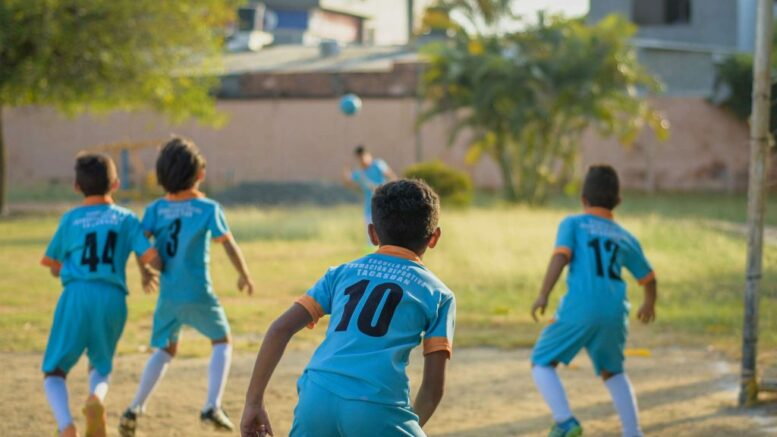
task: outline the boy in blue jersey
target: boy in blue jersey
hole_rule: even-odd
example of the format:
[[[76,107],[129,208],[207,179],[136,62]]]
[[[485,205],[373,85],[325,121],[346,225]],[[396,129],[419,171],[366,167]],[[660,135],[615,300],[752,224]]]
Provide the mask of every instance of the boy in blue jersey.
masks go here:
[[[440,237],[438,197],[424,182],[401,180],[383,185],[377,189],[372,200],[373,223],[367,228],[374,244],[379,246],[377,252],[329,270],[315,285],[270,326],[259,352],[247,393],[241,428],[243,437],[274,435],[265,407],[264,394],[271,376],[292,336],[306,326],[311,326],[328,313],[331,319],[325,338],[314,354],[298,383],[299,399],[290,436],[297,437],[425,436],[421,427],[428,421],[442,398],[447,360],[451,357],[455,315],[455,300],[453,294],[420,260],[427,249],[435,247]],[[425,359],[423,380],[414,404],[410,404],[410,391],[406,370],[411,350],[423,341]]]
[[[167,193],[166,197],[154,201],[147,207],[142,220],[143,227],[148,235],[153,235],[156,247],[165,265],[160,281],[160,292],[153,320],[151,346],[155,349],[144,370],[136,396],[120,420],[120,436],[135,436],[138,416],[143,413],[150,395],[161,379],[177,350],[180,331],[183,325],[191,326],[211,340],[213,346],[209,370],[209,381],[206,401],[200,416],[202,422],[219,430],[233,430],[234,426],[222,409],[221,402],[229,370],[232,351],[229,325],[223,308],[213,291],[209,269],[209,248],[211,239],[222,244],[231,262],[239,274],[238,289],[252,295],[254,286],[240,250],[230,232],[221,206],[197,190],[205,175],[205,160],[192,142],[175,137],[161,149],[157,162],[157,180]]]
[[[357,163],[357,168],[353,170],[346,169],[344,173],[344,181],[348,184],[355,184],[362,192],[364,199],[364,216],[366,224],[372,223],[371,199],[376,188],[386,182],[395,180],[396,176],[389,166],[384,160],[373,158],[372,154],[362,145],[355,147],[354,153]]]
[[[628,329],[629,304],[624,281],[620,275],[623,266],[644,286],[645,299],[637,314],[638,319],[644,323],[654,322],[657,287],[655,276],[636,238],[614,221],[612,211],[620,202],[618,176],[611,166],[598,165],[590,168],[585,179],[582,196],[585,213],[568,217],[559,225],[556,247],[545,277],[540,294],[532,308],[532,317],[537,321],[537,311],[544,315],[550,294],[565,266],[570,265],[567,280],[568,291],[559,305],[554,320],[542,333],[532,352],[533,374],[536,385],[551,410],[555,424],[550,433],[550,437],[574,437],[582,435],[582,428],[570,409],[564,390],[555,368],[559,363],[569,364],[582,348],[586,349],[593,363],[596,373],[603,378],[620,418],[624,437],[636,437],[642,435],[638,419],[637,405],[631,384],[624,370],[624,350]]]
[[[45,393],[56,420],[60,436],[74,437],[78,435],[70,412],[66,376],[85,351],[89,360],[89,396],[83,411],[87,420],[86,437],[104,437],[106,432],[104,399],[106,395],[116,347],[124,327],[127,314],[126,299],[127,289],[125,275],[127,259],[132,251],[136,254],[144,274],[144,288],[152,285],[152,272],[146,270],[150,264],[158,270],[161,265],[155,249],[150,245],[135,214],[128,210],[113,204],[111,193],[119,186],[114,164],[106,155],[84,154],[77,157],[75,168],[76,177],[75,188],[85,196],[83,204],[67,212],[62,218],[41,262],[56,277],[60,278],[64,289],[57,304],[42,366]]]

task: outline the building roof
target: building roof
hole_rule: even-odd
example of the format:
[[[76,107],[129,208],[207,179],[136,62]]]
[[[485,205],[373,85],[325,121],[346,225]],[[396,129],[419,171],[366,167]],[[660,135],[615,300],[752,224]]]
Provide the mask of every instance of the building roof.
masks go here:
[[[344,46],[338,55],[329,57],[321,57],[318,46],[286,45],[266,47],[258,52],[245,52],[225,54],[224,61],[224,74],[231,75],[250,73],[290,73],[313,72],[381,72],[390,71],[395,63],[413,62],[418,60],[418,53],[404,46]]]

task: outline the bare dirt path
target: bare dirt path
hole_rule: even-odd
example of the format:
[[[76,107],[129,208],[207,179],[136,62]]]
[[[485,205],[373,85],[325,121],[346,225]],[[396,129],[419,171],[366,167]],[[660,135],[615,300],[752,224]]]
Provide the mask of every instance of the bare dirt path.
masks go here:
[[[651,356],[629,358],[628,369],[638,394],[644,430],[649,436],[758,436],[777,435],[777,410],[774,406],[743,413],[734,408],[737,384],[736,367],[725,361],[716,353],[678,348],[653,350]],[[507,351],[474,348],[457,350],[450,368],[448,388],[442,405],[426,429],[430,436],[449,437],[479,436],[483,437],[546,436],[550,418],[529,376],[529,350]],[[198,421],[198,413],[205,396],[207,359],[177,359],[150,403],[148,414],[141,419],[139,436],[196,436],[225,435],[201,428]],[[0,357],[0,409],[3,418],[0,422],[0,437],[53,435],[54,425],[42,392],[41,376],[38,371],[40,356],[31,354],[3,353]],[[575,412],[583,423],[587,436],[619,436],[618,421],[602,383],[593,376],[588,358],[582,356],[571,367],[561,370]],[[285,436],[290,426],[293,408],[296,402],[295,381],[313,351],[307,349],[288,351],[272,383],[267,399],[277,436]],[[115,437],[118,415],[131,398],[147,355],[132,355],[119,357],[108,398],[110,435]],[[243,393],[253,362],[253,355],[241,354],[234,357],[231,377],[225,397],[225,408],[237,422],[241,413]],[[70,376],[71,404],[75,409],[86,396],[86,364],[82,361]],[[412,387],[417,387],[423,359],[417,353],[413,358],[411,368]],[[77,414],[77,424],[82,425],[84,420]]]

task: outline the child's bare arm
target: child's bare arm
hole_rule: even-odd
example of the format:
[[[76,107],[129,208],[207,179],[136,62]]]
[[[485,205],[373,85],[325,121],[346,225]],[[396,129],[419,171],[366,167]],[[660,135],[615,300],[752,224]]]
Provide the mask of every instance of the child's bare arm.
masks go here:
[[[655,306],[658,298],[657,287],[657,281],[653,279],[644,284],[644,301],[637,314],[639,320],[644,323],[648,323],[652,322],[656,319]]]
[[[538,297],[532,306],[531,313],[534,320],[539,321],[536,313],[539,309],[540,314],[544,315],[548,303],[548,299],[554,287],[561,275],[565,266],[569,263],[569,259],[567,255],[563,253],[555,253],[552,257],[548,266],[539,296]]]
[[[264,394],[272,374],[280,360],[290,339],[313,320],[307,310],[301,305],[296,303],[272,323],[266,334],[259,351],[246,395],[246,401],[241,422],[241,433],[243,437],[261,435],[274,435],[271,426],[264,402]]]
[[[223,242],[224,249],[232,264],[239,274],[238,283],[238,289],[241,291],[246,291],[249,296],[253,294],[254,290],[254,284],[252,280],[245,261],[241,251],[233,237],[234,236],[229,235]]]
[[[444,391],[446,366],[449,356],[447,351],[436,351],[425,356],[423,379],[418,393],[413,406],[414,411],[419,417],[419,422],[422,427],[429,420],[439,404],[443,396]]]

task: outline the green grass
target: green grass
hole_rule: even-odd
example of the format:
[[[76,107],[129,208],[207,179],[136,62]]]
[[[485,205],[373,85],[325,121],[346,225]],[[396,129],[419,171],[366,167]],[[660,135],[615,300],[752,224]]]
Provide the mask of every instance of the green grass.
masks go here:
[[[639,237],[657,272],[660,286],[659,322],[648,328],[633,324],[631,345],[648,347],[660,345],[711,345],[735,351],[741,336],[743,275],[745,258],[745,237],[710,226],[711,221],[743,222],[746,204],[742,197],[702,195],[646,196],[629,196],[617,213],[618,220]],[[553,243],[556,226],[564,215],[579,211],[575,200],[555,199],[547,207],[533,208],[486,202],[470,209],[444,210],[442,218],[443,237],[439,246],[426,255],[426,264],[441,277],[458,296],[457,346],[531,346],[543,324],[532,324],[528,310],[536,295]],[[223,252],[214,247],[212,265],[215,287],[227,310],[239,349],[255,350],[269,323],[329,267],[364,254],[365,249],[359,206],[326,209],[292,208],[262,210],[249,208],[229,209],[226,215],[251,267],[258,293],[250,298],[236,292],[236,276]],[[23,215],[0,222],[0,351],[43,351],[60,285],[37,264],[59,219],[52,215]],[[124,353],[143,350],[148,341],[156,296],[143,295],[135,266],[129,266],[130,316],[119,350]],[[760,341],[763,351],[777,347],[777,245],[767,245],[765,249]],[[183,355],[200,355],[208,350],[208,343],[193,331],[185,332],[181,349]],[[301,345],[311,344],[324,334],[323,328],[303,331]],[[628,285],[634,307],[641,301],[640,290],[632,280]],[[771,201],[767,223],[777,224],[777,204]],[[563,285],[555,290],[553,306],[563,292]]]

